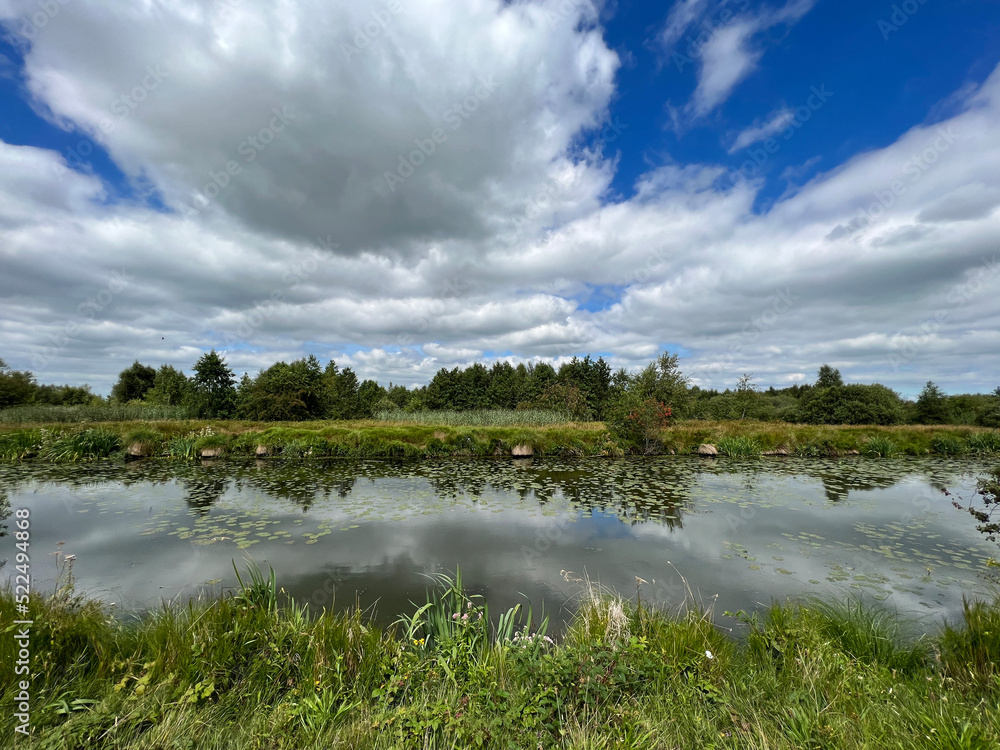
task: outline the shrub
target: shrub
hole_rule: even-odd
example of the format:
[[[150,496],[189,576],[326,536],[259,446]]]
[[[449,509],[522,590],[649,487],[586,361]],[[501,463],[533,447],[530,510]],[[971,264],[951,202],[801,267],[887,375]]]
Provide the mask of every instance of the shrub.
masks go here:
[[[633,447],[645,453],[653,453],[659,446],[659,433],[668,426],[672,411],[669,406],[652,398],[639,400],[633,397],[626,397],[612,408],[610,417],[606,423],[611,434],[616,440]]]
[[[810,392],[804,399],[799,414],[799,420],[806,423],[819,424],[887,425],[901,424],[904,420],[904,407],[899,395],[890,389],[880,384],[866,385],[854,384],[817,389]]]

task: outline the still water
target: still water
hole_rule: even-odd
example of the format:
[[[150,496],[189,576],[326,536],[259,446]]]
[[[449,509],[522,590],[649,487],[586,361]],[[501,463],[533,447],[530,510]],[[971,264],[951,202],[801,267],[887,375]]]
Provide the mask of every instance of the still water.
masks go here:
[[[316,608],[373,607],[378,621],[389,622],[423,602],[430,576],[460,569],[467,589],[484,595],[494,611],[523,601],[549,613],[556,624],[569,618],[587,579],[624,595],[674,608],[690,595],[716,612],[750,610],[790,596],[863,594],[932,625],[959,613],[963,596],[990,596],[996,589],[984,576],[986,560],[1000,551],[977,531],[971,515],[954,507],[944,488],[968,504],[976,481],[991,465],[978,461],[938,459],[783,459],[744,461],[668,457],[630,460],[444,460],[436,462],[267,462],[209,465],[138,461],[124,465],[0,465],[0,504],[30,509],[33,589],[53,589],[58,552],[72,556],[77,592],[115,604],[118,612],[131,612],[230,589],[236,583],[233,562],[243,571],[248,555],[266,571],[270,564],[285,591]],[[0,540],[0,560],[13,558],[14,541],[9,534]],[[14,563],[7,562],[0,575],[11,578]]]

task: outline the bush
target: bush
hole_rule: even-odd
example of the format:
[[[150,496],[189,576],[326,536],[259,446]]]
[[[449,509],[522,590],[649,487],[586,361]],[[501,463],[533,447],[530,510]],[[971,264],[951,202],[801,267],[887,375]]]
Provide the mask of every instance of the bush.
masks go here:
[[[612,408],[610,416],[606,423],[610,433],[616,440],[648,454],[658,450],[660,432],[669,426],[669,421],[672,414],[671,408],[665,404],[652,398],[639,399],[627,396]]]
[[[799,421],[814,424],[882,425],[894,425],[904,422],[904,405],[898,394],[882,384],[837,386],[812,390],[804,399],[799,414]]]

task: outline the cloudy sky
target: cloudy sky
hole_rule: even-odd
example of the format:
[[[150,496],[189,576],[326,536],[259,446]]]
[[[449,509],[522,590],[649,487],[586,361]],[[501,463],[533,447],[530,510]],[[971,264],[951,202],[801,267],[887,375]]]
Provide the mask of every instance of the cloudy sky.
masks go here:
[[[440,368],[502,358],[517,361],[604,355],[616,366],[639,367],[665,349],[681,354],[684,371],[704,386],[727,387],[748,371],[764,386],[812,381],[825,361],[856,382],[881,381],[910,396],[929,378],[953,393],[1000,387],[1000,10],[994,0],[772,0],[682,0],[671,3],[575,0],[260,0],[0,0],[0,357],[46,382],[88,382],[101,393],[132,360],[189,368],[204,350],[221,349],[238,374],[311,353],[383,382],[423,384]]]

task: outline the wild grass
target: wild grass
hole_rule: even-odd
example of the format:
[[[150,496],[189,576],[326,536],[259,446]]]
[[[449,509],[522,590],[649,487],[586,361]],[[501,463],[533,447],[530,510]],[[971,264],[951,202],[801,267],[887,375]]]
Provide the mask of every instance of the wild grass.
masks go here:
[[[0,460],[81,460],[78,450],[53,450],[51,444],[57,437],[68,448],[74,435],[96,430],[107,436],[117,435],[124,450],[139,442],[143,455],[180,459],[197,458],[202,449],[213,448],[236,460],[255,457],[260,445],[268,456],[290,459],[333,458],[509,457],[516,446],[529,446],[537,456],[594,457],[623,457],[634,450],[616,441],[600,422],[479,426],[370,420],[285,423],[270,423],[215,420],[153,420],[125,422],[107,422],[82,429],[80,425],[28,425],[0,430]],[[821,457],[860,453],[877,457],[900,455],[995,455],[1000,447],[999,431],[957,427],[871,427],[794,425],[748,421],[678,422],[658,434],[659,454],[693,455],[702,443],[716,444],[724,454],[752,458],[769,451]]]
[[[861,452],[864,455],[869,457],[888,458],[898,455],[899,449],[895,442],[886,436],[876,435],[871,437],[865,442]]]
[[[166,605],[141,617],[114,618],[104,606],[75,596],[64,580],[59,597],[34,594],[28,604],[31,626],[33,744],[47,748],[411,748],[416,747],[539,748],[845,748],[991,748],[1000,746],[1000,677],[1000,602],[968,602],[961,622],[948,625],[941,634],[918,635],[924,628],[859,601],[783,603],[727,622],[746,631],[738,639],[693,605],[672,615],[588,585],[573,623],[556,639],[517,608],[491,618],[485,601],[464,591],[459,576],[435,580],[424,603],[383,631],[356,609],[316,615],[282,595],[277,576],[251,565],[233,594]],[[14,638],[0,639],[0,700],[10,707],[18,690]],[[9,587],[0,593],[0,612],[7,621],[18,619]],[[0,718],[0,732],[13,737],[14,717],[8,710]]]
[[[457,411],[430,411],[408,412],[401,409],[381,412],[376,415],[376,420],[382,421],[437,425],[486,427],[531,426],[544,425],[565,424],[573,421],[569,414],[551,410],[535,409],[518,410],[504,409]]]
[[[725,437],[717,443],[717,447],[719,451],[727,456],[734,458],[757,458],[761,457],[763,450],[762,446],[755,438],[748,436]]]
[[[77,424],[87,422],[125,422],[145,420],[183,420],[193,416],[193,412],[190,408],[177,406],[167,406],[103,404],[95,406],[76,405],[72,406],[39,405],[11,407],[0,411],[0,424]]]

